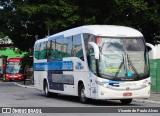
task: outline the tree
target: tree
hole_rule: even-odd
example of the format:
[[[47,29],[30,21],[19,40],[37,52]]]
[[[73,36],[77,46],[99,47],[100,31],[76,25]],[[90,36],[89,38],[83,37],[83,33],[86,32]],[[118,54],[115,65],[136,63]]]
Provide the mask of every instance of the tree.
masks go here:
[[[153,38],[160,35],[160,1],[158,0],[99,0],[101,1],[93,0],[78,0],[77,4],[79,7],[79,16],[84,18],[82,20],[83,24],[102,24],[123,25],[132,27],[136,29],[137,29],[143,33],[145,37],[147,42],[154,43],[154,42]]]
[[[83,25],[94,24],[120,25],[130,26],[137,29],[141,31],[145,37],[147,42],[154,43],[153,37],[160,36],[160,4],[159,0],[1,0],[0,4],[3,8],[0,9],[0,25],[1,23],[0,32],[9,36],[17,47],[22,50],[27,51],[32,47],[37,37],[42,38],[49,34],[53,34],[64,30]]]
[[[69,27],[73,27],[75,23],[75,22],[79,17],[73,13],[76,11],[76,7],[66,0],[39,0],[35,1],[31,0],[8,0],[8,2],[4,1],[3,4],[3,9],[1,10],[3,15],[3,18],[2,18],[6,25],[8,32],[7,30],[7,35],[11,38],[16,46],[22,50],[28,50],[28,48],[33,47],[33,45],[36,39],[35,36],[39,35],[38,36],[38,38],[42,38],[48,35],[48,29],[52,34],[62,30],[62,29],[66,29]]]

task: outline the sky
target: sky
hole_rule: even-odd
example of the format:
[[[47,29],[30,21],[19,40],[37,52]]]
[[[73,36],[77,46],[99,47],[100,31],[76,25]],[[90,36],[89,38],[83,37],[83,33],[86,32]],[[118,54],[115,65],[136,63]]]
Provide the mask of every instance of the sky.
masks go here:
[[[3,9],[2,5],[1,7],[0,5],[0,9]]]

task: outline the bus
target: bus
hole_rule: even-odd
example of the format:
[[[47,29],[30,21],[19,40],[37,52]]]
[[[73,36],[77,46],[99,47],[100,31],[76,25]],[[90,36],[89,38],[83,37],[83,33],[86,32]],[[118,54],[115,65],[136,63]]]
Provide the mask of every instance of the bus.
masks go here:
[[[10,58],[7,60],[6,69],[6,73],[4,78],[6,78],[3,80],[12,81],[19,81],[17,80],[22,81],[24,79],[23,74],[21,68],[21,64],[22,58],[18,58],[20,57],[16,58]]]
[[[5,74],[5,67],[7,60],[7,56],[3,55],[0,55],[0,79],[3,79],[3,75]]]
[[[150,89],[151,81],[149,71],[149,65],[148,54],[145,40],[142,34],[137,30],[130,27],[123,26],[109,25],[86,25],[67,30],[47,37],[36,41],[34,47],[34,82],[35,88],[44,92],[46,96],[57,95],[58,93],[70,95],[79,97],[80,102],[87,103],[89,99],[104,100],[120,100],[122,104],[130,104],[134,98],[149,98],[150,94]]]

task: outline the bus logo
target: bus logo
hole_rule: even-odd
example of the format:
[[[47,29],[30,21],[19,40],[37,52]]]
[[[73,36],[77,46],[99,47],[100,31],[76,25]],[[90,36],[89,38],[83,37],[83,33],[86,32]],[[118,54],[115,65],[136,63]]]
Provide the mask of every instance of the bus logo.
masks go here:
[[[78,61],[75,67],[77,69],[83,69],[83,67],[81,63],[79,62]]]
[[[11,108],[2,108],[2,113],[12,113],[11,110]]]

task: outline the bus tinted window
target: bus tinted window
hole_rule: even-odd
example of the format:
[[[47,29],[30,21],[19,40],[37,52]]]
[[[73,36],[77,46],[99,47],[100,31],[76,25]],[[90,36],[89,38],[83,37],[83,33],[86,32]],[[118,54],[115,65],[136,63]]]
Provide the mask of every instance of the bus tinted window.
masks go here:
[[[56,39],[56,51],[61,51],[61,49],[63,45],[63,40],[61,39]]]
[[[51,45],[52,41],[47,41],[47,60],[49,56],[50,58],[51,54]]]
[[[47,55],[46,44],[46,42],[42,42],[41,44],[40,51],[39,59],[45,59]]]
[[[73,43],[71,35],[70,37],[66,37],[64,43],[66,50],[66,55],[64,56],[68,57],[72,56],[72,53]]]
[[[58,39],[50,41],[47,46],[48,46],[49,50],[48,48],[48,59],[56,59],[59,58],[57,59],[62,58],[66,55],[63,54],[66,54],[66,48],[64,42],[64,38],[58,38]]]
[[[56,42],[57,41],[53,40],[51,42],[51,50],[55,50],[56,48]]]
[[[55,58],[62,58],[63,56],[63,52],[64,54],[63,48],[64,38],[59,38],[61,39],[56,39],[56,49],[54,55]]]
[[[36,59],[39,59],[39,55],[40,47],[40,43],[37,43],[35,47],[34,56]]]
[[[47,41],[47,49],[48,51],[51,47],[51,41]]]
[[[83,59],[83,53],[82,44],[81,35],[80,34],[78,35],[73,36],[73,56],[81,58],[83,61],[84,57]]]
[[[95,42],[95,40],[96,40],[94,35],[90,34],[83,34],[84,41],[85,45],[85,50],[86,48],[87,53],[89,53],[89,49],[92,47],[88,45],[88,42]]]

